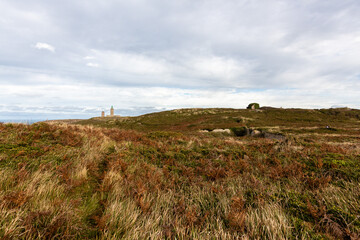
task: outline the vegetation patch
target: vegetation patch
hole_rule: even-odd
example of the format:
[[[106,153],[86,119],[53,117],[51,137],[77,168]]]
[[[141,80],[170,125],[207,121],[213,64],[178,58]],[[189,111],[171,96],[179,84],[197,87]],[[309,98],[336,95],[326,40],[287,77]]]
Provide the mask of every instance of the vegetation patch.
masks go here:
[[[360,235],[360,157],[358,110],[312,110],[263,108],[258,111],[231,109],[184,109],[140,116],[132,118],[102,119],[98,118],[82,121],[77,124],[43,123],[30,125],[14,124],[0,124],[0,239],[55,239],[59,238],[76,239],[359,239]],[[207,129],[231,129],[233,134],[204,134],[198,130]],[[266,133],[287,138],[265,137]],[[251,135],[255,130],[259,133],[258,137]],[[332,129],[326,128],[330,121]]]

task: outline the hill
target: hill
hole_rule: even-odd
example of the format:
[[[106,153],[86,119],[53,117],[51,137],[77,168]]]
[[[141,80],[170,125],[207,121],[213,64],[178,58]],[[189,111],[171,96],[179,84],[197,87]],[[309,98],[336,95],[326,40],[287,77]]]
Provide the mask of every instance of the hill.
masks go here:
[[[210,109],[180,109],[148,114],[136,117],[108,117],[102,118],[98,117],[87,120],[78,121],[77,124],[99,126],[108,128],[117,127],[123,129],[130,129],[142,131],[172,131],[189,132],[204,129],[231,128],[240,126],[259,127],[288,127],[292,128],[319,127],[333,126],[336,127],[352,127],[360,124],[360,110],[343,108],[335,109],[321,109],[317,110],[303,109],[291,109],[269,108],[265,108],[257,110],[239,109],[222,109],[218,108]]]
[[[225,109],[181,109],[136,117],[96,118],[65,123],[60,122],[38,123],[30,125],[16,124],[0,124],[0,238],[9,239],[238,239],[359,239],[360,232],[360,111],[345,109],[306,110],[298,109],[271,109],[249,110]],[[241,127],[259,131],[265,134],[240,137],[234,134]],[[264,137],[266,133],[275,133],[285,137],[280,139]],[[232,132],[198,131],[231,128]]]

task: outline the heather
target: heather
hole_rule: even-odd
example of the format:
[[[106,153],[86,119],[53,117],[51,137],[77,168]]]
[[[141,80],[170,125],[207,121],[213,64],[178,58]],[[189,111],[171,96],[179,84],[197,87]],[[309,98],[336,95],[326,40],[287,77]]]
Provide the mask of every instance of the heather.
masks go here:
[[[133,118],[108,118],[104,120],[97,118],[70,124],[60,122],[38,123],[30,125],[18,124],[0,124],[0,238],[9,239],[359,239],[360,229],[360,132],[359,111],[353,110],[247,110],[185,110],[160,113]],[[248,136],[236,136],[233,132],[205,132],[199,130],[236,128],[244,127],[283,135],[284,139]]]

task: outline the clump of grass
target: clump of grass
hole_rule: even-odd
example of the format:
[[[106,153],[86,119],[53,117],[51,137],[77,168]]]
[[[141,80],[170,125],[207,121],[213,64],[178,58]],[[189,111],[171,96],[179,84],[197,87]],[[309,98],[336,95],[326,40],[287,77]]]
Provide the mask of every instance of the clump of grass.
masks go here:
[[[268,204],[255,209],[249,209],[249,210],[245,224],[247,230],[247,234],[252,240],[260,236],[263,239],[290,239],[291,235],[291,225],[289,220],[282,208],[276,204]]]

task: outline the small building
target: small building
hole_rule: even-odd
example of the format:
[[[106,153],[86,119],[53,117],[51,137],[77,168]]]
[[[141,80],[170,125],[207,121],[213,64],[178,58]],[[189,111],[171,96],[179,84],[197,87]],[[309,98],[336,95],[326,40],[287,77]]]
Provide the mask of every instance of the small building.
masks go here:
[[[105,112],[103,110],[101,113],[101,117],[105,117]]]

